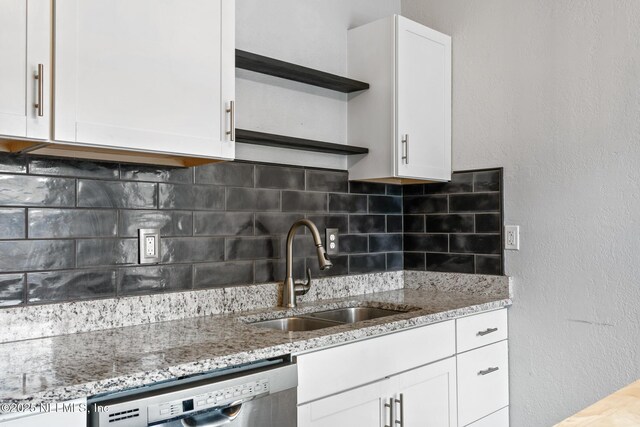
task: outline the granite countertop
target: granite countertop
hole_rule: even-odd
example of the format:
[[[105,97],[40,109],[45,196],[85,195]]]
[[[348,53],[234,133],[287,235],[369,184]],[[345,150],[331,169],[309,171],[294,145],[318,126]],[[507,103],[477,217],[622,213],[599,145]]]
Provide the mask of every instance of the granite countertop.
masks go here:
[[[416,326],[428,324],[510,305],[512,301],[505,296],[465,293],[428,287],[413,289],[407,288],[305,303],[294,309],[271,308],[230,314],[207,316],[5,343],[0,345],[0,365],[3,369],[0,385],[0,403],[28,403],[32,405],[48,402],[56,402],[143,386],[159,381],[191,375],[280,355],[293,354]],[[383,308],[408,309],[412,311],[387,317],[306,332],[283,332],[249,325],[244,322],[355,305],[363,305]]]

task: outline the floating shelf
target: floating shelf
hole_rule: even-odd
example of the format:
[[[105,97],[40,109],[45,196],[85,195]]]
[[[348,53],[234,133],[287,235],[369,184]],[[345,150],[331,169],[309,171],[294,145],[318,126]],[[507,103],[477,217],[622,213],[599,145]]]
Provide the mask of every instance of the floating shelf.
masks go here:
[[[279,135],[240,129],[236,129],[236,142],[257,145],[292,149],[316,152],[345,155],[366,154],[370,151],[366,148],[326,142]]]
[[[299,82],[324,88],[345,93],[349,93],[364,90],[369,88],[369,84],[359,81],[313,69],[279,60],[245,51],[236,49],[236,67],[256,72]]]

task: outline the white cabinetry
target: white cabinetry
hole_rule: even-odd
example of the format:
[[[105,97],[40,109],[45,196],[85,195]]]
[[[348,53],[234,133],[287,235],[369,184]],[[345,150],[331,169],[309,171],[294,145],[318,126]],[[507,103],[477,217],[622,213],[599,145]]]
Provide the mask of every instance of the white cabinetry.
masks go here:
[[[497,420],[495,424],[485,424],[495,426],[508,426],[509,385],[508,380],[508,351],[507,330],[507,313],[505,309],[495,311],[462,318],[457,320],[457,344],[458,348],[457,361],[458,405],[458,423],[460,427],[469,425],[476,426],[475,421],[481,426],[493,419]],[[505,411],[498,414],[493,414],[500,411]]]
[[[116,0],[107,2],[100,0],[57,0],[55,4],[55,140],[90,146],[226,159],[233,159],[236,147],[227,132],[233,124],[226,111],[234,97],[235,64],[234,37],[234,0],[192,0],[186,5],[182,0]]]
[[[403,17],[395,15],[348,31],[348,77],[368,82],[371,89],[350,97],[348,104],[348,143],[366,147],[370,150],[368,155],[348,160],[350,179],[402,183],[421,181],[447,181],[451,179],[451,38]]]
[[[86,427],[87,423],[87,412],[86,399],[82,398],[57,404],[52,404],[49,411],[30,415],[22,416],[23,414],[18,413],[0,414],[0,427],[38,427],[42,426],[51,427]]]
[[[0,138],[17,138],[48,139],[50,127],[51,43],[51,0],[1,0],[0,6]]]

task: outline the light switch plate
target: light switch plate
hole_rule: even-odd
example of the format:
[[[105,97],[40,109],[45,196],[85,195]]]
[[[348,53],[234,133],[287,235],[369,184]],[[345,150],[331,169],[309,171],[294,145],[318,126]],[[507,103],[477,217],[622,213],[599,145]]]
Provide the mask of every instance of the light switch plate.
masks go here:
[[[505,250],[519,250],[520,248],[519,230],[519,226],[511,225],[506,225],[504,232],[504,240],[505,238],[504,246]]]
[[[160,229],[139,229],[139,264],[148,264],[159,263],[161,258]]]
[[[328,255],[334,255],[339,253],[339,230],[336,228],[326,228],[326,250]]]

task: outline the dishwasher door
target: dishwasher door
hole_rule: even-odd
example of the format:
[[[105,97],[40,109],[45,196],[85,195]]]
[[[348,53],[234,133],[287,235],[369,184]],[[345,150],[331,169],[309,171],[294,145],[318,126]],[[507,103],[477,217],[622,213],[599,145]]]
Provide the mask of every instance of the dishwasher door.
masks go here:
[[[125,391],[88,400],[89,412],[88,427],[146,427],[150,426],[179,427],[247,426],[258,427],[296,427],[297,385],[297,366],[289,361],[279,361],[269,360],[254,363],[247,367],[233,368],[223,375],[216,372],[206,375],[156,385],[140,390]]]

